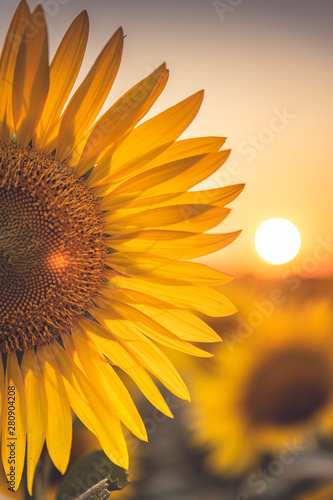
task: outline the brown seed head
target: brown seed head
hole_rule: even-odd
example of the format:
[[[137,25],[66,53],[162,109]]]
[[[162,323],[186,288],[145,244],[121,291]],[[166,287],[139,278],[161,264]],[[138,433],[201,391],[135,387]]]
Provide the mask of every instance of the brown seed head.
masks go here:
[[[61,332],[68,331],[79,315],[83,313],[101,283],[105,250],[100,210],[85,181],[76,177],[70,168],[48,156],[30,149],[21,149],[13,145],[0,144],[0,351],[7,352],[13,350],[20,351],[57,338]]]

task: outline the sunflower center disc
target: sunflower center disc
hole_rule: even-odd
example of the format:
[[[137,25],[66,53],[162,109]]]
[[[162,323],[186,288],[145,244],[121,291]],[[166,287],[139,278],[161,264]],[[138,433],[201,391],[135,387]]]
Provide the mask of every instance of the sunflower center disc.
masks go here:
[[[0,346],[2,352],[30,348],[55,338],[62,332],[67,332],[78,316],[84,312],[87,305],[101,283],[105,248],[103,241],[102,221],[97,203],[83,180],[78,179],[69,168],[50,157],[30,149],[21,149],[15,146],[5,146],[0,143]]]
[[[271,424],[281,426],[303,422],[312,417],[323,407],[331,397],[332,389],[332,371],[329,364],[324,355],[307,349],[295,348],[276,353],[261,366],[249,382],[247,394],[244,402],[246,411],[253,423],[259,425]]]

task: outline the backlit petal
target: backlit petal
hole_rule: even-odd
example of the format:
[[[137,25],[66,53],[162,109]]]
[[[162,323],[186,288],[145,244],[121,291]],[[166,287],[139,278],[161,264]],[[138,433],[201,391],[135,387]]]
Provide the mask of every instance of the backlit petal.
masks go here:
[[[57,134],[59,130],[60,122],[60,116],[74,84],[80,68],[85,50],[88,36],[89,22],[86,11],[82,11],[73,22],[64,36],[54,57],[50,66],[50,84],[48,97],[46,101],[42,116],[36,131],[36,137],[34,141],[34,145],[37,149],[49,154],[55,149]]]
[[[220,341],[220,337],[202,320],[189,311],[185,310],[180,310],[176,305],[168,303],[146,293],[140,292],[137,290],[133,290],[116,287],[111,287],[107,286],[102,288],[101,292],[106,299],[115,300],[121,300],[127,304],[129,304],[148,315],[167,329],[172,332],[180,338],[188,341],[197,342],[213,342]]]
[[[82,318],[79,323],[82,328],[104,355],[112,361],[112,363],[118,366],[130,376],[150,402],[159,410],[171,418],[172,414],[160,392],[150,377],[147,372],[133,356],[128,349],[119,342],[116,337],[112,337],[109,332],[100,325],[94,322]]]
[[[56,157],[60,162],[71,156],[76,145],[92,124],[96,118],[108,95],[117,73],[120,63],[123,44],[123,33],[120,27],[103,49],[90,71],[70,101],[63,114],[57,140],[56,153]]]
[[[96,167],[89,178],[89,185],[93,186],[97,182],[106,177],[112,172],[112,178],[123,177],[124,173],[128,176],[139,173],[145,170],[148,162],[156,157],[171,145],[188,126],[192,122],[200,107],[203,97],[203,92],[201,91],[184,100],[140,125],[133,130],[126,139],[114,153],[111,161],[108,159]]]
[[[48,47],[46,23],[42,7],[38,5],[32,14],[28,14],[28,25],[18,50],[13,82],[13,114],[15,126],[15,131],[18,145],[25,147],[28,145],[31,139],[40,119],[48,93],[49,83]]]
[[[134,433],[141,439],[147,440],[145,428],[140,416],[127,390],[112,367],[103,356],[96,350],[92,341],[86,337],[80,327],[77,326],[72,329],[72,337],[85,373],[90,380],[94,380],[96,391],[102,401],[105,399],[105,404],[109,404],[116,416]]]
[[[154,188],[154,192],[158,190],[157,186],[167,180],[173,179],[181,173],[186,171],[196,163],[202,159],[202,154],[177,161],[161,165],[157,167],[150,169],[135,176],[120,184],[105,197],[101,202],[101,209],[106,210],[115,209],[119,206],[125,205],[134,199],[143,197],[147,191],[149,196],[149,188]],[[97,193],[98,189],[95,190]]]
[[[14,132],[14,124],[12,106],[12,92],[15,66],[17,56],[21,42],[23,33],[26,26],[26,21],[30,15],[30,11],[25,0],[21,0],[16,10],[7,32],[0,58],[0,93],[1,97],[0,118],[0,141],[4,143],[10,143]]]
[[[53,343],[52,347],[59,369],[62,375],[68,396],[71,402],[71,407],[83,424],[96,435],[106,455],[116,464],[126,469],[128,468],[128,454],[119,419],[103,404],[95,393],[93,385],[76,365],[73,359],[74,347],[70,338],[66,344],[66,351],[59,346]]]
[[[197,285],[205,285],[216,286],[227,282],[231,279],[222,273],[200,263],[184,261],[176,261],[163,257],[152,255],[148,255],[128,252],[127,254],[115,253],[111,254],[106,257],[105,261],[107,265],[123,274],[157,283],[171,285],[187,285],[193,283]]]
[[[143,366],[160,380],[169,390],[182,399],[190,399],[188,391],[184,382],[175,368],[164,353],[151,341],[137,329],[133,322],[113,311],[109,311],[106,313],[101,313],[96,308],[91,311],[98,321],[112,332],[119,340],[122,344],[128,348]]]
[[[102,299],[98,298],[95,303],[102,308],[106,312],[121,314],[127,321],[131,321],[136,328],[153,340],[167,347],[172,348],[191,355],[201,357],[210,357],[210,354],[177,337],[173,332],[167,329],[159,319],[155,320],[154,316],[148,315],[151,313],[156,314],[156,308],[152,307],[146,306],[147,313],[141,311],[140,304],[133,308],[133,306],[121,301],[113,300],[112,304]],[[171,326],[169,322],[167,326]],[[144,306],[141,307],[144,311]]]
[[[230,314],[234,314],[236,310],[235,306],[226,297],[216,290],[203,286],[160,286],[159,284],[140,279],[135,279],[124,276],[109,277],[116,285],[135,290],[141,291],[167,302],[177,307],[183,307],[195,310],[212,317],[226,316]],[[105,271],[106,277],[110,276]]]
[[[47,421],[46,443],[51,458],[54,464],[63,475],[68,464],[70,454],[72,438],[72,421],[70,408],[67,396],[62,379],[54,359],[54,355],[46,343],[38,350],[38,358],[42,364],[42,369],[48,408]]]
[[[47,417],[48,409],[43,379],[37,358],[33,350],[26,350],[23,356],[21,366],[21,370],[24,376],[24,381],[27,411],[27,484],[30,495],[32,495],[32,487],[36,466],[42,450],[46,436],[47,424]]]
[[[80,154],[81,149],[83,149],[81,157],[75,170],[77,175],[81,175],[98,161],[101,154],[103,159],[107,156],[111,156],[114,150],[126,136],[149,110],[164,88],[168,78],[168,71],[164,64],[155,71],[136,85],[117,101],[98,121],[89,134],[88,140],[82,141],[83,145],[79,144],[75,153]]]
[[[230,244],[239,234],[239,232],[219,234],[204,234],[181,231],[159,230],[145,230],[143,231],[116,236],[108,239],[108,245],[117,251],[124,252],[140,251],[139,252],[158,255],[174,259],[194,259],[221,249]]]

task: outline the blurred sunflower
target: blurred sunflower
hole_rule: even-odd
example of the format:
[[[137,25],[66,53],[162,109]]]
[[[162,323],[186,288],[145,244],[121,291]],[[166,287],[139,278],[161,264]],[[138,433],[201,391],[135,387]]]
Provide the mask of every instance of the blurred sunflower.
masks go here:
[[[28,488],[31,493],[35,468],[45,440],[51,458],[57,468],[64,474],[70,455],[72,432],[72,409],[89,430],[96,435],[104,451],[113,462],[127,469],[128,454],[121,426],[121,422],[141,439],[146,439],[145,428],[131,397],[112,365],[116,365],[133,378],[146,397],[161,411],[171,417],[171,412],[151,378],[149,372],[180,398],[189,398],[188,392],[180,376],[156,343],[198,356],[210,356],[189,342],[213,342],[221,339],[195,313],[225,316],[236,311],[230,301],[210,287],[229,281],[229,277],[202,264],[186,261],[219,250],[232,242],[239,233],[203,234],[223,220],[230,211],[224,207],[242,191],[242,185],[193,192],[188,190],[218,169],[228,157],[230,151],[219,151],[225,140],[216,136],[175,141],[192,121],[201,105],[203,93],[199,92],[142,124],[137,125],[160,95],[168,79],[168,72],[164,64],[132,88],[98,119],[98,115],[114,81],[122,54],[123,34],[120,28],[106,44],[87,76],[68,101],[84,55],[88,33],[88,18],[85,10],[75,19],[64,36],[49,67],[46,22],[41,4],[31,13],[25,0],[19,4],[8,30],[0,58],[0,269],[1,285],[0,308],[0,344],[4,365],[0,367],[2,405],[2,461],[14,490],[18,489],[25,458],[26,440]],[[8,443],[15,440],[15,467],[10,469]]]
[[[276,310],[262,325],[257,327],[251,337],[245,339],[231,350],[227,343],[220,346],[216,355],[213,371],[206,371],[193,382],[194,404],[189,410],[194,430],[194,440],[199,444],[208,446],[208,464],[214,472],[236,475],[259,463],[265,455],[273,454],[296,442],[301,445],[305,440],[308,447],[313,441],[317,432],[328,432],[332,427],[333,404],[333,362],[331,308],[325,301],[307,303],[299,307],[295,305]]]

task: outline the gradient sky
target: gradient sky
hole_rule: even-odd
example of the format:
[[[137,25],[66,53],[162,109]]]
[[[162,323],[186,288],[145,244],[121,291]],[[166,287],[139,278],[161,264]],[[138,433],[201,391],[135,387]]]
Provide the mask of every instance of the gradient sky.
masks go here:
[[[332,87],[333,79],[332,49],[333,45],[333,2],[327,0],[311,1],[223,0],[215,2],[208,0],[44,0],[50,35],[50,51],[52,55],[71,21],[81,10],[87,9],[90,19],[90,35],[81,77],[85,74],[110,36],[121,24],[126,35],[122,64],[116,82],[108,100],[109,105],[125,91],[165,60],[171,73],[167,88],[148,116],[152,116],[200,89],[205,88],[205,99],[199,114],[183,137],[214,135],[228,136],[227,147],[233,149],[230,159],[214,177],[203,183],[206,187],[245,182],[247,187],[232,205],[233,211],[218,230],[225,231],[243,229],[241,236],[229,247],[204,260],[235,277],[247,272],[266,277],[282,277],[289,273],[329,276],[333,274],[333,195]],[[253,241],[255,231],[260,222],[271,217],[283,217],[291,220],[298,228],[302,237],[301,251],[292,262],[279,266],[273,266],[262,261],[255,251]],[[2,14],[0,24],[2,41],[16,5],[14,0],[1,0]],[[28,0],[29,6],[33,8],[40,2]]]

